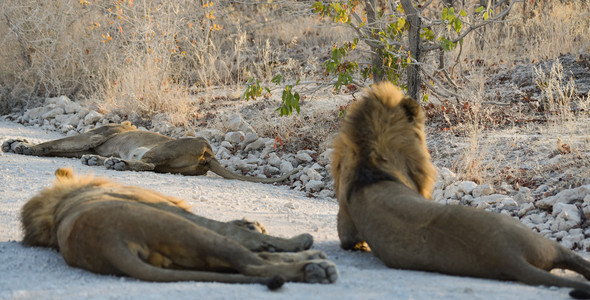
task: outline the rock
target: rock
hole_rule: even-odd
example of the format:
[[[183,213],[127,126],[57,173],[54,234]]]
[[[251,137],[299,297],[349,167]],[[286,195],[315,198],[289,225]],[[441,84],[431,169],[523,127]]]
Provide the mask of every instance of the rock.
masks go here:
[[[471,194],[475,187],[476,189],[477,185],[475,182],[471,181],[462,181],[456,184],[459,192],[463,192],[465,194]]]
[[[304,173],[311,179],[309,180],[316,181],[321,181],[322,177],[322,175],[314,169],[308,168],[304,170]]]
[[[314,159],[304,150],[299,150],[295,156],[295,160],[296,158],[298,162],[303,163],[310,162]]]
[[[332,198],[336,195],[334,195],[334,191],[330,189],[323,189],[318,193],[318,197],[321,198]]]
[[[433,200],[437,202],[443,202],[444,200],[444,190],[440,189],[435,189],[432,195]]]
[[[559,203],[565,203],[567,204],[575,202],[573,201],[583,200],[588,195],[590,195],[590,185],[584,185],[573,189],[564,190],[553,196],[550,196],[540,200],[536,203],[539,208],[547,209]]]
[[[440,179],[443,183],[443,186],[447,186],[448,185],[455,181],[456,181],[457,177],[455,173],[448,169],[443,167],[438,171],[438,175]]]
[[[257,150],[262,148],[264,147],[266,142],[269,139],[265,138],[260,138],[255,141],[247,145],[244,150],[247,151]]]
[[[535,209],[535,206],[531,203],[525,203],[520,206],[520,209],[518,213],[518,216],[521,217],[525,215],[529,212]]]
[[[54,118],[59,115],[63,115],[65,112],[63,108],[57,107],[45,113],[40,117],[43,119],[47,119]]]
[[[245,136],[244,132],[240,131],[232,131],[234,132],[230,132],[226,133],[225,138],[224,136],[225,141],[231,142],[233,144],[237,145],[243,142],[245,138]]]
[[[214,129],[200,129],[199,131],[195,132],[195,137],[200,137],[204,138],[209,141],[218,140],[219,142],[223,136],[223,135],[220,130]]]
[[[228,131],[234,131],[251,132],[255,132],[253,128],[245,121],[241,115],[237,114],[231,114],[231,115],[223,117],[224,122],[223,124],[227,127]]]
[[[451,199],[455,200],[459,199],[463,196],[463,192],[459,192],[458,184],[459,183],[455,182],[446,187],[444,191],[444,199],[448,199],[447,200]]]
[[[313,192],[321,190],[324,186],[324,183],[320,180],[311,180],[305,184],[305,189],[308,191]]]
[[[226,141],[221,142],[220,146],[226,148],[226,150],[229,149],[233,148],[232,142],[231,144],[230,142],[225,140]]]
[[[478,204],[483,202],[491,205],[492,204],[502,203],[505,200],[509,199],[513,200],[511,198],[505,195],[499,194],[494,194],[490,195],[477,197],[473,199],[473,202]]]
[[[84,125],[89,125],[96,124],[102,117],[103,119],[103,115],[93,110],[92,109],[84,118]]]
[[[252,132],[246,132],[244,140],[244,144],[247,145],[259,139],[258,135],[256,133]]]
[[[493,194],[494,192],[493,186],[489,184],[483,184],[485,185],[481,185],[474,187],[474,189],[472,191],[472,195],[476,198],[482,197],[483,196],[487,196]]]
[[[282,174],[285,174],[290,172],[294,169],[292,164],[290,162],[286,161],[282,161],[280,164],[279,168]]]
[[[534,198],[531,195],[531,190],[528,188],[524,187],[520,187],[519,191],[518,191],[514,197],[515,202],[516,201],[520,204],[529,203],[533,202]]]
[[[514,210],[519,208],[519,205],[514,199],[510,198],[505,198],[507,199],[503,199],[501,203],[503,208],[509,210]]]
[[[553,207],[553,212],[552,214],[555,218],[555,222],[550,226],[552,230],[568,230],[577,225],[581,222],[581,217],[579,213],[578,209],[575,205],[571,204],[560,203],[556,203]]]
[[[268,161],[271,166],[276,167],[280,167],[281,161],[281,160],[276,153],[272,152],[268,154]]]

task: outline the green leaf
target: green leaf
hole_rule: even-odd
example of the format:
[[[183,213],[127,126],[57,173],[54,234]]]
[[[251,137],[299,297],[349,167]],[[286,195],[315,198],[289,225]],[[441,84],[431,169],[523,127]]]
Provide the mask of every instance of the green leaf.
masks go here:
[[[484,10],[484,8],[485,7],[481,6],[479,7],[474,11],[477,13],[478,13]]]
[[[467,15],[467,14],[465,10],[461,9],[459,13],[461,15],[459,16],[466,17]]]

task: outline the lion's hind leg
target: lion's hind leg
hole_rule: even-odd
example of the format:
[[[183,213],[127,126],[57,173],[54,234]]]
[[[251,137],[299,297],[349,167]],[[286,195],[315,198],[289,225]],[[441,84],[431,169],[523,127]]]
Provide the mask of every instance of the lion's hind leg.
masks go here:
[[[512,263],[509,269],[511,274],[507,274],[512,277],[512,279],[531,285],[536,286],[541,285],[548,286],[567,287],[575,289],[579,293],[584,293],[590,297],[590,284],[572,279],[559,276],[534,266],[523,259],[518,259],[518,261]]]
[[[103,166],[106,159],[107,158],[99,155],[86,154],[81,157],[81,162],[83,165],[94,166]]]
[[[241,274],[235,274],[214,272],[202,271],[168,269],[155,266],[140,257],[145,255],[148,260],[150,255],[146,253],[142,254],[135,251],[135,247],[130,247],[121,242],[117,246],[111,248],[106,257],[121,272],[131,277],[146,281],[161,282],[192,281],[212,282],[235,283],[257,283],[266,285],[272,290],[279,288],[283,285],[284,281],[283,277],[277,276],[270,278],[248,276]]]

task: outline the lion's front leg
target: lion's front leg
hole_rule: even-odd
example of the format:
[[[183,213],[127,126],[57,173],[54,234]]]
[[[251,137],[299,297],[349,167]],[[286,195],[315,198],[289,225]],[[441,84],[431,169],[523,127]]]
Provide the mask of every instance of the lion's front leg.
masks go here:
[[[370,249],[360,236],[352,219],[347,209],[348,208],[341,204],[340,205],[337,217],[337,229],[338,233],[341,243],[341,248],[345,250],[358,250],[369,251]]]
[[[306,261],[321,259],[325,259],[327,258],[326,254],[322,251],[318,250],[304,250],[306,251],[294,252],[259,252],[258,257],[267,261],[277,263],[290,263]]]
[[[30,155],[34,155],[33,150],[32,150],[34,145],[28,142],[28,140],[24,139],[10,139],[2,143],[2,151],[8,153],[8,152],[12,152],[18,154]]]

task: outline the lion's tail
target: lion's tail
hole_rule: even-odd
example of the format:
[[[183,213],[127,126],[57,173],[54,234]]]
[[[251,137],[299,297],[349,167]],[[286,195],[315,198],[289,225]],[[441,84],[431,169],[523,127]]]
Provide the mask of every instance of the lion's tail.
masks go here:
[[[62,181],[65,179],[71,179],[74,177],[72,168],[70,167],[68,168],[60,168],[55,171],[55,176],[56,176],[58,181]]]

